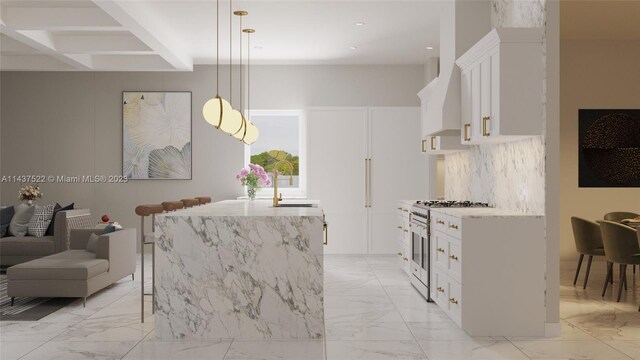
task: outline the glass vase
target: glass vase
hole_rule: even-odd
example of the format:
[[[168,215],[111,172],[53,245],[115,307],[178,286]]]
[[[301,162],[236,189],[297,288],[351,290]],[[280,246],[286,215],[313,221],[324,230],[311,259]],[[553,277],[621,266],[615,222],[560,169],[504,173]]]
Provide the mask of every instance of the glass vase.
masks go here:
[[[253,187],[248,187],[247,192],[250,201],[256,200],[255,199],[257,191],[257,188]]]

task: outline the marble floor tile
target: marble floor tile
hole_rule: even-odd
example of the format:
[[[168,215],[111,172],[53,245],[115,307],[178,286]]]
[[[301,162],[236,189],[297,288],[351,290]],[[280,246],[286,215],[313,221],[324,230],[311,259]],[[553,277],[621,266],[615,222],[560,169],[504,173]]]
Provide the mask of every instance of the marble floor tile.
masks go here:
[[[347,295],[345,296],[329,296],[324,299],[325,308],[348,307],[370,308],[375,309],[393,309],[394,305],[387,295],[370,296]]]
[[[153,317],[147,317],[144,324],[140,323],[140,318],[138,314],[133,315],[97,317],[85,320],[61,333],[53,341],[80,342],[99,342],[104,341],[108,342],[123,341],[140,341],[151,332],[154,327]]]
[[[404,322],[355,322],[328,322],[325,324],[326,330],[326,336],[327,340],[413,340],[414,338],[412,333]]]
[[[66,323],[24,322],[26,321],[15,322],[10,322],[4,321],[0,323],[0,340],[4,341],[48,341],[66,330],[70,327],[70,324]]]
[[[518,360],[520,359],[527,360],[528,358],[524,353],[508,341],[474,340],[476,341],[420,341],[419,344],[428,356],[429,360],[464,360],[470,359],[479,360]]]
[[[493,337],[473,337],[469,335],[452,321],[443,321],[439,322],[407,322],[407,324],[417,340],[429,340],[452,341],[479,340],[493,340]]]
[[[196,359],[223,360],[231,344],[232,340],[220,341],[168,341],[144,340],[139,343],[130,351],[126,355],[122,360],[163,360],[186,359]]]
[[[365,360],[388,359],[400,360],[403,359],[427,359],[427,357],[417,343],[413,340],[407,341],[328,341],[326,343],[327,359],[334,360],[357,360],[361,359]]]
[[[281,340],[259,341],[237,341],[233,341],[224,359],[229,360],[298,360],[302,359],[307,360],[320,360],[325,359],[325,349],[323,340],[301,340],[293,341]]]
[[[434,304],[427,304],[427,307],[417,306],[397,306],[398,311],[402,317],[406,322],[451,322],[451,320],[446,313],[439,308]]]
[[[550,359],[557,360],[564,359],[569,360],[578,359],[601,360],[630,360],[628,356],[608,345],[600,341],[586,341],[565,340],[561,341],[513,341],[512,343],[522,351],[530,358],[535,360],[540,359]]]
[[[605,341],[606,344],[619,351],[625,354],[633,359],[640,359],[640,341]]]
[[[338,308],[330,307],[325,309],[325,322],[371,322],[375,321],[384,322],[402,322],[403,320],[400,314],[392,304],[388,306],[375,308],[359,307],[344,307]]]
[[[31,352],[22,358],[22,360],[115,360],[120,359],[132,348],[136,345],[136,342],[110,342],[106,343],[84,342],[66,342],[50,341]]]
[[[15,341],[0,339],[0,360],[16,360],[34,350],[45,343],[47,341]]]
[[[561,335],[557,337],[508,337],[508,340],[516,341],[521,340],[534,340],[547,341],[570,340],[595,341],[597,339],[578,327],[564,320],[560,320],[561,328]]]
[[[586,314],[579,317],[574,317],[566,319],[569,322],[584,331],[588,334],[600,340],[640,340],[640,318],[631,314],[616,312],[610,312],[606,313],[602,313]]]

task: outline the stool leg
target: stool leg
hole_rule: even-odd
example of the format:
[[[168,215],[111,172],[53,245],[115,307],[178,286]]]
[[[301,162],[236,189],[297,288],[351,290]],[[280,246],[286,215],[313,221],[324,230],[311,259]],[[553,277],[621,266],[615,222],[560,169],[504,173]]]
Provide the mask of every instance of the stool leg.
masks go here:
[[[609,279],[612,278],[612,274],[613,264],[612,262],[607,262],[607,276],[606,276],[603,288],[602,295],[600,296],[604,297],[606,292],[607,287],[609,283]]]
[[[586,289],[587,284],[590,271],[590,269],[592,262],[593,257],[591,254],[588,259],[588,261],[585,278],[584,282],[583,289]]]
[[[152,246],[152,314],[155,314],[155,295],[156,291],[155,284],[155,243],[153,243]]]
[[[576,285],[577,281],[581,266],[584,256],[584,254],[580,254],[580,255],[577,268],[574,279],[573,285]]]
[[[141,247],[140,245],[141,251],[140,250],[141,257],[141,323],[144,323],[144,268],[144,217],[141,217]]]

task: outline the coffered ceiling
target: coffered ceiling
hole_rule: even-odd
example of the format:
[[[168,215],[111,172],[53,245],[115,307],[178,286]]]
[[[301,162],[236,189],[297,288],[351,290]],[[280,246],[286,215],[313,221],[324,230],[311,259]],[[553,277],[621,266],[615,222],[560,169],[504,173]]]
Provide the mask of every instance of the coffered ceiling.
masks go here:
[[[214,64],[216,56],[216,2],[211,0],[110,0],[38,1],[23,0],[0,2],[0,70],[186,71],[192,70],[194,64]],[[244,26],[257,29],[251,40],[251,57],[254,64],[421,64],[438,53],[440,1],[300,1],[255,1],[233,1],[233,10],[246,10],[250,14],[244,18]],[[220,60],[224,64],[229,62],[229,1],[220,1]],[[239,22],[235,15],[231,20],[234,51],[233,62],[238,63]]]

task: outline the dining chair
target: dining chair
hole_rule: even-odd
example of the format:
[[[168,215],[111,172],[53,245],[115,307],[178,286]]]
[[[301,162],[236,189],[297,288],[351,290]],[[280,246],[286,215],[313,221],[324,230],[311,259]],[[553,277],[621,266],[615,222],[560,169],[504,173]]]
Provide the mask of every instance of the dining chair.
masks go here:
[[[602,239],[600,227],[597,223],[578,217],[571,217],[571,220],[576,247],[577,251],[580,255],[575,275],[573,284],[576,285],[581,268],[582,263],[585,255],[588,255],[588,260],[583,289],[586,289],[592,262],[594,256],[605,256],[605,251]]]
[[[608,267],[607,275],[602,296],[604,296],[610,278],[612,277],[613,264],[620,264],[620,280],[617,299],[618,303],[620,300],[623,286],[627,289],[626,270],[627,265],[640,265],[640,247],[636,230],[624,225],[612,221],[603,220],[599,221],[606,257],[610,263]]]

